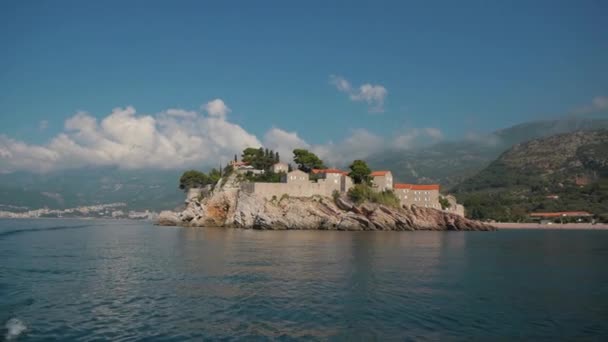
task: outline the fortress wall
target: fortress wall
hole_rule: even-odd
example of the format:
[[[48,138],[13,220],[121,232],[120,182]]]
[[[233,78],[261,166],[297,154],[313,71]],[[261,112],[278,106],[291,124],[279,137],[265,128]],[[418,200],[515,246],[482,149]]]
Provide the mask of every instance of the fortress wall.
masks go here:
[[[274,196],[279,200],[283,195],[287,195],[291,197],[310,197],[316,195],[327,196],[331,196],[334,187],[326,187],[326,184],[322,182],[318,183],[314,183],[313,182],[300,184],[296,183],[248,183],[242,185],[242,190],[250,193],[254,193],[263,197],[269,200]]]

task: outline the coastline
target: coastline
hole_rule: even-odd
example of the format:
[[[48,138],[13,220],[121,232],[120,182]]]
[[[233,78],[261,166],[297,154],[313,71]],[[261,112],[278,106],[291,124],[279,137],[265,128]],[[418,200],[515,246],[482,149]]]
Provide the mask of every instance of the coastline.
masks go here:
[[[608,230],[608,224],[598,223],[593,225],[589,223],[577,223],[555,224],[524,223],[504,222],[490,224],[492,225],[500,230],[519,229],[526,229],[549,230]]]

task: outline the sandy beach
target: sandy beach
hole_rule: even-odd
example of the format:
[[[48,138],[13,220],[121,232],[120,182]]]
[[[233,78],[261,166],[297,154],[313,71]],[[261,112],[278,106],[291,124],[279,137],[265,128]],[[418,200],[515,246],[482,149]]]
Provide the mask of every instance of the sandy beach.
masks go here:
[[[524,223],[514,223],[511,222],[507,223],[490,223],[499,229],[532,229],[555,230],[608,230],[608,224],[598,223],[599,224],[581,223],[553,224]]]

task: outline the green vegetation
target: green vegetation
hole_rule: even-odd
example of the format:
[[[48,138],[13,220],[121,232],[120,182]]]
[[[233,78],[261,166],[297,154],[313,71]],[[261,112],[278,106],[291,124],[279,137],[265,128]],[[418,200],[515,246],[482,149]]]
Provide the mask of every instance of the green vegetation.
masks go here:
[[[276,163],[280,161],[278,152],[276,153],[272,150],[261,148],[253,148],[249,147],[244,150],[241,157],[242,161],[247,163],[252,166],[256,169],[263,170],[269,170]]]
[[[447,198],[443,197],[444,196],[439,196],[439,202],[441,206],[442,210],[445,210],[451,207],[451,205]]]
[[[248,172],[244,175],[244,179],[247,181],[252,182],[260,182],[277,183],[281,182],[281,178],[284,173],[275,173],[269,170],[261,174],[253,174],[252,172]]]
[[[605,221],[608,216],[608,130],[566,134],[547,138],[520,145],[506,152],[476,176],[470,178],[455,188],[454,192],[466,208],[467,216],[474,219],[520,222],[529,220],[529,214],[533,212],[586,211],[595,214],[599,220]]]
[[[371,170],[368,166],[366,162],[362,160],[355,160],[349,167],[351,171],[349,174],[355,184],[370,184],[371,180]]]
[[[366,184],[357,184],[350,188],[347,194],[350,199],[357,204],[360,204],[367,201],[370,202],[398,208],[400,207],[400,202],[392,190],[388,190],[380,192],[376,191]]]
[[[185,172],[184,172],[180,178],[179,183],[179,188],[183,190],[187,190],[191,188],[195,188],[202,187],[209,184],[214,184],[208,175],[202,172],[195,170],[190,170]]]
[[[334,201],[338,201],[337,200],[340,196],[340,192],[337,190],[333,190],[332,195],[332,199],[333,197]]]
[[[304,149],[293,149],[294,159],[294,163],[298,164],[298,168],[303,171],[309,173],[313,169],[324,169],[326,168],[322,160],[317,156],[315,154]]]

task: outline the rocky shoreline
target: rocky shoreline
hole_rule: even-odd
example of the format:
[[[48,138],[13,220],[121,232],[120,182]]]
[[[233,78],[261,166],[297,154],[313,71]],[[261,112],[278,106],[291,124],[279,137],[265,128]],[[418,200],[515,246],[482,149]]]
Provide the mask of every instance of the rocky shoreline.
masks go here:
[[[157,221],[157,225],[197,227],[218,227],[273,230],[291,229],[369,231],[411,231],[415,230],[456,231],[488,231],[497,230],[494,226],[435,209],[418,207],[406,208],[395,208],[372,203],[356,205],[343,197],[335,199],[328,197],[315,196],[308,198],[284,197],[280,199],[266,200],[254,194],[250,194],[240,191],[235,177],[229,177],[222,187],[218,185],[212,193],[201,199],[196,198],[186,201],[186,209],[181,212],[161,211]]]

